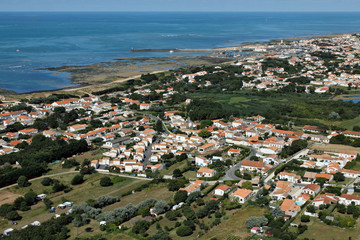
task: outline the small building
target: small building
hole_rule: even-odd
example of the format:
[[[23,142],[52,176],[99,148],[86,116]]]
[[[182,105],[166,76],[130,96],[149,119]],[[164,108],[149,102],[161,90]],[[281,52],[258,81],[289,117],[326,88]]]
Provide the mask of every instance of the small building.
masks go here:
[[[231,194],[231,198],[233,199],[237,199],[239,203],[244,203],[250,198],[252,194],[252,190],[246,189],[239,189],[235,191],[235,192]]]
[[[216,170],[205,167],[201,167],[197,172],[197,177],[214,177],[216,174]]]
[[[320,186],[316,184],[309,184],[303,188],[302,193],[308,194],[312,196],[314,196],[319,193],[320,189]]]
[[[229,192],[230,192],[231,188],[230,186],[224,185],[220,185],[222,186],[218,186],[215,190],[214,194],[220,196],[222,196]]]

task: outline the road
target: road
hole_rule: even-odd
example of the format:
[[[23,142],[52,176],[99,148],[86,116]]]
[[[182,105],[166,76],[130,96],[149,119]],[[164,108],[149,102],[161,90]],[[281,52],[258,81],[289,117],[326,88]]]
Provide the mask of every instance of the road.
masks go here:
[[[300,157],[302,155],[306,155],[308,153],[309,149],[308,148],[304,148],[306,149],[301,150],[293,155],[291,157],[287,158],[285,162],[278,165],[277,167],[279,167],[294,159],[296,159]],[[265,178],[264,182],[266,183],[271,180],[274,176],[275,175],[274,172],[276,171],[273,171],[270,175]]]
[[[222,180],[224,181],[227,180],[241,180],[241,178],[240,178],[235,175],[235,171],[241,167],[242,161],[240,161],[227,171],[225,175]],[[253,156],[255,156],[257,152],[255,149],[251,148],[250,149],[250,155],[246,158],[244,159],[248,160]]]
[[[152,146],[154,143],[158,143],[161,138],[159,137],[157,137],[154,142],[147,147],[145,151],[144,156],[143,165],[145,166],[151,163],[150,160],[150,159],[152,155]]]
[[[147,114],[150,118],[156,121],[161,121],[163,126],[164,127],[166,132],[169,134],[170,134],[170,132],[164,122],[159,118],[153,115],[149,114]]]

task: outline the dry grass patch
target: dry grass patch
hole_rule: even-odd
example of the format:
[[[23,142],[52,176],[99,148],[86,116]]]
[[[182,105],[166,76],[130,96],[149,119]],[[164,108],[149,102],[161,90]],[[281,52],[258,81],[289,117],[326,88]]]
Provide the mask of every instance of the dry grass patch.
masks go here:
[[[4,204],[9,203],[11,204],[16,198],[22,196],[18,194],[17,194],[4,190],[0,192],[0,205]]]
[[[313,150],[317,149],[316,150],[332,152],[349,151],[356,151],[360,153],[360,148],[358,147],[354,147],[345,145],[335,144],[315,144],[309,149]]]
[[[307,224],[308,228],[309,229],[299,236],[300,239],[306,238],[320,240],[327,240],[329,239],[334,240],[338,240],[349,239],[356,240],[360,240],[360,224],[358,219],[357,223],[354,228],[341,228],[333,226],[327,225],[316,218],[312,218],[311,223]]]

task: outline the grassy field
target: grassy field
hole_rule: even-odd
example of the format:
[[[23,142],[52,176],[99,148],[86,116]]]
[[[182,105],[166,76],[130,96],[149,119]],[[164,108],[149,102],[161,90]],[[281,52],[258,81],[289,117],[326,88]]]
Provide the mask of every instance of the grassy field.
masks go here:
[[[345,120],[338,125],[340,127],[345,128],[349,130],[353,130],[353,127],[356,126],[360,126],[360,116],[358,117],[353,119],[347,120]]]
[[[252,113],[264,114],[266,112],[275,104],[286,103],[292,103],[303,102],[307,100],[318,99],[323,99],[327,101],[328,97],[320,95],[306,95],[290,94],[262,95],[254,93],[247,91],[237,91],[239,92],[230,93],[224,94],[226,93],[204,92],[199,92],[188,94],[189,98],[196,98],[207,99],[215,101],[223,104],[225,108],[235,110],[240,110],[242,115],[246,115]]]
[[[130,195],[121,198],[121,201],[117,203],[111,205],[104,208],[103,211],[107,211],[112,210],[116,208],[123,207],[130,203],[136,205],[142,201],[147,199],[149,198],[153,198],[159,200],[164,200],[166,201],[172,198],[174,193],[169,191],[168,190],[165,184],[159,184],[156,186],[152,187],[149,189],[145,189],[140,192],[136,192]],[[116,192],[115,194],[110,194],[113,196],[117,196]],[[131,188],[135,188],[133,187],[140,184],[135,184]]]
[[[178,162],[174,164],[167,169],[165,168],[162,170],[161,171],[162,174],[172,174],[175,169],[182,169],[186,167],[187,165],[186,161],[181,161],[183,162]]]
[[[358,147],[354,147],[345,145],[335,144],[326,144],[328,145],[322,144],[315,144],[310,147],[311,150],[314,150],[327,151],[332,152],[349,151],[356,151],[360,153],[360,148]]]
[[[98,173],[90,175],[86,175],[84,184],[72,186],[72,190],[66,194],[63,191],[55,193],[51,193],[51,186],[45,187],[41,185],[41,178],[32,182],[31,186],[24,188],[11,187],[8,192],[15,194],[23,195],[31,189],[38,194],[42,193],[46,193],[49,199],[54,202],[53,206],[57,206],[58,204],[62,203],[64,199],[75,202],[73,204],[80,204],[89,199],[96,199],[102,195],[108,195],[121,197],[122,194],[137,187],[146,181],[135,179],[116,176],[110,176],[114,183],[112,186],[106,187],[101,187],[99,184],[100,180],[104,175]],[[15,228],[19,228],[36,220],[42,222],[50,218],[55,214],[49,214],[42,201],[31,207],[31,210],[24,212],[20,212],[20,214],[23,218]],[[52,177],[69,186],[72,179],[77,173],[72,173],[64,175]],[[7,228],[15,226],[9,224],[9,223],[0,226],[0,232]],[[57,209],[56,213],[59,214],[66,212],[67,209],[61,210]],[[1,191],[0,196],[3,196],[8,191]],[[131,198],[127,200],[124,201],[131,202]]]
[[[309,229],[299,236],[300,239],[309,238],[309,239],[324,240],[339,240],[350,239],[355,240],[359,240],[360,238],[360,223],[358,219],[356,226],[353,228],[348,228],[348,229],[331,226],[325,224],[320,221],[319,219],[315,218],[311,218],[311,223],[307,224],[308,228]]]
[[[257,207],[252,206],[248,206],[242,209],[234,211],[232,216],[231,216],[220,224],[212,229],[200,238],[206,240],[215,237],[219,239],[226,239],[230,236],[238,236],[244,239],[247,237],[252,235],[248,229],[246,229],[245,223],[246,219],[252,216],[261,216],[265,213],[265,209]]]

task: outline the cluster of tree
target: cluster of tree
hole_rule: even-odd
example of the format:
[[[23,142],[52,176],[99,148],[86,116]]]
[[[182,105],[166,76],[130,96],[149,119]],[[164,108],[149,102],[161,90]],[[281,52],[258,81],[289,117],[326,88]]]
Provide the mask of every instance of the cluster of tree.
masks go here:
[[[73,216],[69,215],[62,214],[60,217],[55,219],[53,218],[44,222],[39,226],[28,226],[27,228],[18,230],[14,230],[8,238],[11,239],[37,239],[50,240],[54,239],[63,240],[67,239],[69,230],[66,225],[70,224],[73,220]]]
[[[99,196],[97,200],[91,199],[87,200],[86,203],[87,204],[92,207],[97,208],[102,208],[109,205],[113,204],[120,201],[121,200],[117,197],[110,196],[106,196],[102,195],[103,196]]]
[[[281,151],[279,155],[283,158],[285,158],[292,155],[301,150],[307,147],[308,145],[307,141],[305,140],[300,139],[298,140],[293,141],[291,145],[289,146],[285,146],[282,151]]]
[[[131,204],[126,205],[124,208],[117,208],[111,211],[105,212],[99,214],[94,218],[98,221],[115,222],[118,224],[120,224],[131,219],[132,218],[138,215],[146,216],[149,215],[149,211],[151,207],[154,207],[153,211],[155,212],[153,213],[162,213],[168,210],[169,206],[164,201],[160,201],[160,202],[154,199],[150,198],[145,200],[141,202],[136,206],[135,206]]]
[[[336,205],[338,212],[339,212],[343,214],[347,213],[345,214],[353,215],[353,218],[356,219],[360,216],[360,208],[354,204],[354,202],[351,203],[351,204],[346,207],[345,205],[341,204],[337,204],[337,207]]]
[[[356,117],[360,114],[360,105],[356,104],[351,101],[343,102],[345,101],[329,101],[326,99],[321,100],[321,99],[314,100],[311,95],[307,95],[307,97],[300,97],[301,101],[292,102],[286,103],[282,103],[272,104],[268,110],[264,112],[259,112],[259,114],[263,114],[267,119],[269,121],[275,122],[279,120],[283,120],[287,121],[295,119],[300,119],[303,121],[310,121],[316,123],[316,120],[306,120],[309,119],[338,120],[352,119]],[[293,99],[296,96],[292,96]]]
[[[206,81],[210,81],[211,85],[208,89],[212,89],[214,88],[220,90],[225,89],[229,91],[233,91],[242,89],[243,84],[243,80],[242,78],[235,75],[235,73],[223,72],[217,72],[219,73],[211,74],[207,74],[203,76],[196,76],[195,79],[198,82],[205,84]]]
[[[296,77],[292,78],[289,78],[287,81],[287,82],[296,83],[300,85],[309,84],[311,80],[310,78],[306,77]]]
[[[51,95],[47,97],[43,97],[32,99],[28,101],[27,99],[23,99],[20,101],[24,102],[28,102],[27,101],[31,104],[42,104],[40,103],[50,104],[57,101],[65,99],[74,98],[79,98],[79,96],[68,94],[51,94]]]
[[[36,119],[32,127],[37,129],[41,131],[42,130],[46,130],[50,128],[55,129],[59,127],[63,130],[66,130],[67,126],[69,123],[74,121],[79,118],[79,117],[78,113],[74,109],[69,112],[66,112],[66,109],[63,107],[57,107],[54,109],[54,113],[50,114],[50,115],[43,119]]]
[[[255,216],[251,216],[253,217],[250,217],[246,220],[245,224],[248,229],[250,229],[254,227],[259,227],[266,226],[268,223],[268,219],[264,216],[257,217]]]
[[[78,153],[87,151],[89,147],[85,140],[70,140],[68,143],[61,139],[52,140],[41,135],[35,135],[32,140],[32,144],[27,146],[20,151],[5,155],[0,157],[0,163],[3,164],[7,162],[11,164],[17,162],[21,164],[22,168],[14,168],[3,170],[5,169],[0,169],[0,187],[15,183],[21,175],[31,178],[39,176],[47,170],[47,164],[56,160],[69,157]]]
[[[333,144],[338,144],[349,145],[355,147],[360,147],[360,139],[358,138],[354,138],[348,137],[342,134],[338,134],[340,135],[335,136],[330,139],[330,143]]]
[[[172,180],[169,181],[167,186],[169,191],[177,191],[181,188],[186,187],[184,186],[190,182],[185,178],[183,177],[181,178],[180,178]]]
[[[221,103],[210,101],[212,100],[204,100],[194,99],[187,107],[188,114],[189,116],[192,121],[199,120],[213,119],[224,118],[228,118],[233,115],[237,115],[238,113],[237,111],[231,110],[223,107]]]
[[[95,91],[91,93],[95,95],[98,96],[111,93],[122,91],[125,91],[126,89],[126,88],[121,86],[118,86],[114,87],[98,91]]]
[[[284,68],[284,71],[288,73],[289,74],[295,74],[300,72],[302,68],[302,66],[300,65],[295,65],[297,66],[290,65],[288,60],[287,59],[273,58],[266,58],[262,64],[262,68],[263,72],[268,70],[268,68]]]
[[[150,83],[150,82],[158,80],[158,76],[157,78],[156,74],[152,74],[148,73],[149,74],[145,74],[141,75],[140,79],[144,81],[146,82],[144,83]]]

